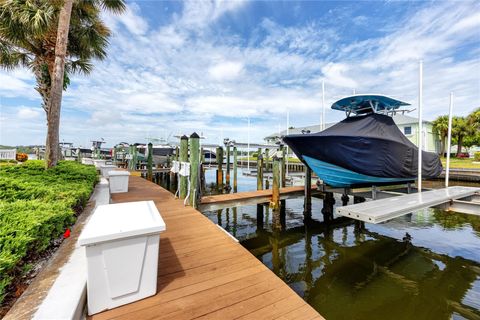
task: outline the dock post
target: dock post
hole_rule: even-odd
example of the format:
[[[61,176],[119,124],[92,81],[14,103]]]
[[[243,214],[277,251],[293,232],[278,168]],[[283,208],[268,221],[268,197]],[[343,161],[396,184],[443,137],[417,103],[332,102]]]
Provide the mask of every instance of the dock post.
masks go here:
[[[268,190],[270,188],[268,176],[267,178],[266,176],[265,181],[265,189]]]
[[[329,222],[334,219],[333,218],[333,207],[335,203],[335,200],[332,192],[325,192],[323,200],[323,206],[322,210],[323,218],[324,222]]]
[[[269,150],[267,147],[265,150],[264,162],[265,166],[265,172],[268,172],[269,170]]]
[[[179,161],[182,162],[187,162],[188,160],[188,137],[184,134],[180,139],[180,150]],[[188,181],[188,177],[184,176],[180,176],[180,178],[179,195],[180,199],[185,199],[186,195],[187,195]]]
[[[233,150],[233,192],[236,193],[237,191],[237,168],[238,164],[237,163],[237,149],[234,145]]]
[[[134,145],[133,148],[133,170],[136,171],[137,169],[138,161],[137,146]]]
[[[153,163],[153,147],[152,143],[148,143],[148,147],[147,166],[147,180],[152,181]]]
[[[282,145],[281,144],[280,149],[282,155],[281,162],[282,160],[281,169],[282,170],[281,173],[282,177],[281,181],[281,187],[285,187],[286,185],[286,150],[284,146]]]
[[[217,188],[218,190],[222,190],[223,188],[223,148],[221,147],[217,147],[216,157],[217,161]]]
[[[257,154],[257,190],[263,190],[263,157],[261,153],[261,149],[259,147]],[[260,211],[263,218],[263,204],[257,204],[257,220],[259,216]]]
[[[309,167],[305,165],[305,180],[304,184],[305,188],[304,199],[304,219],[306,220],[311,218],[312,205],[311,200],[312,193],[311,176],[311,171]]]
[[[226,148],[226,174],[225,183],[227,188],[229,189],[230,187],[230,146],[228,142],[227,141]]]
[[[261,149],[259,147],[257,155],[257,190],[263,190],[263,157],[261,153]]]
[[[199,164],[200,156],[199,154],[200,148],[199,144],[200,138],[198,134],[194,132],[190,137],[190,193],[189,200],[191,207],[198,208],[198,194],[200,193],[199,182],[198,184],[199,178]]]
[[[272,200],[270,206],[273,210],[278,210],[280,201],[280,160],[278,157],[274,156],[272,160],[273,160],[273,172],[272,193]]]
[[[342,202],[343,207],[344,206],[348,205],[349,200],[349,196],[348,195],[350,191],[350,189],[348,188],[344,188],[344,191],[341,198]]]
[[[273,229],[277,230],[281,229],[281,225],[280,194],[280,184],[281,186],[280,179],[281,175],[280,170],[281,160],[275,155],[272,160],[273,160],[273,172],[272,195],[272,200],[270,206],[272,209],[272,225]]]
[[[200,161],[201,163],[205,163],[205,156],[204,149],[203,146],[200,150]]]

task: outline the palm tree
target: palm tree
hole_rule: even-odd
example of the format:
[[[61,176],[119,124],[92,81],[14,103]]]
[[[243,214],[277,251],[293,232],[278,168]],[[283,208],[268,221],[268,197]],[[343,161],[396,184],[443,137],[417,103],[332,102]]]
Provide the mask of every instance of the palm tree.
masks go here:
[[[456,137],[457,145],[457,152],[456,157],[459,157],[463,145],[463,141],[464,137],[469,135],[472,131],[465,117],[454,117],[452,123],[452,136]]]
[[[473,111],[467,116],[467,121],[474,131],[480,131],[480,108],[478,108]]]
[[[49,132],[46,143],[47,147],[47,166],[55,166],[58,158],[58,132],[60,112],[61,89],[66,89],[70,82],[69,76],[76,73],[89,74],[92,70],[92,59],[105,59],[110,31],[100,18],[101,9],[105,9],[115,13],[119,13],[125,11],[125,0],[75,0],[71,9],[71,18],[59,26],[59,17],[63,4],[67,5],[72,0],[62,1],[28,0],[0,0],[0,66],[8,70],[20,67],[25,67],[33,71],[37,84],[35,88],[42,98],[42,106],[46,113]],[[64,59],[64,72],[60,72],[56,85],[60,91],[60,95],[57,91],[55,104],[50,104],[52,84],[54,78],[56,50],[58,27],[69,37],[63,53],[60,47],[56,55]],[[57,67],[63,64],[60,60]],[[70,12],[64,12],[69,16]],[[49,136],[53,137],[50,142]],[[50,107],[54,109],[51,113]]]
[[[441,150],[440,154],[443,156],[445,152],[446,143],[446,139],[448,134],[448,116],[444,115],[436,118],[432,123],[433,124],[432,128],[434,132],[440,136],[441,140]]]

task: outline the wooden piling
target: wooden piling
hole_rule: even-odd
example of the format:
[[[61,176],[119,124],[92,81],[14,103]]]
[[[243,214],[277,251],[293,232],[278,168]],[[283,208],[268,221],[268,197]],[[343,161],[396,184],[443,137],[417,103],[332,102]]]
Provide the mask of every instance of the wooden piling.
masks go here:
[[[350,191],[349,188],[344,188],[344,191],[341,198],[342,202],[343,207],[344,206],[348,205],[349,200],[349,196],[348,195]]]
[[[137,170],[138,158],[137,150],[137,146],[134,145],[133,148],[133,169],[134,171]]]
[[[180,139],[180,150],[179,161],[182,162],[188,162],[188,137],[184,134]],[[180,179],[180,187],[179,196],[182,200],[183,199],[185,198],[187,194],[188,182],[188,177],[181,176]]]
[[[265,168],[265,172],[266,174],[269,170],[269,150],[267,147],[265,150],[264,161]]]
[[[147,166],[147,180],[152,181],[153,163],[153,147],[152,143],[148,143],[148,147]]]
[[[237,149],[234,145],[233,150],[233,192],[237,193],[237,167],[238,166],[237,159]]]
[[[200,161],[201,163],[205,163],[205,153],[203,147],[200,149]]]
[[[332,192],[326,192],[323,199],[323,206],[322,210],[323,218],[324,222],[328,222],[333,220],[333,207],[335,203],[335,200]]]
[[[281,186],[284,187],[286,186],[286,150],[284,146],[282,145],[280,146],[281,156],[282,154],[281,161]]]
[[[263,190],[263,157],[261,153],[261,149],[259,147],[257,155],[257,190]]]
[[[227,142],[226,149],[226,179],[225,183],[227,187],[230,187],[230,146]]]
[[[311,171],[309,167],[305,166],[305,177],[304,188],[305,186],[304,193],[304,218],[306,219],[311,218],[311,212],[312,208],[311,197],[312,193],[310,192],[312,191],[311,184]]]
[[[272,200],[270,204],[270,207],[274,210],[278,210],[280,205],[280,160],[278,157],[274,156],[272,160],[273,164],[273,172],[272,193]]]
[[[217,147],[216,151],[217,155],[216,154],[217,164],[217,186],[218,190],[222,190],[223,188],[223,148],[221,147]]]
[[[191,206],[195,208],[199,207],[197,199],[200,192],[199,177],[199,169],[200,153],[199,155],[200,148],[199,144],[200,138],[198,134],[194,132],[190,137],[190,197],[189,201]]]

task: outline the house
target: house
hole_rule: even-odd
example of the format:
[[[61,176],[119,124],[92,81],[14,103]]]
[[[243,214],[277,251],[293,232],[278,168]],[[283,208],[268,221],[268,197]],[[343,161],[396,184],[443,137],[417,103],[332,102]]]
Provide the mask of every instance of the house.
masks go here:
[[[395,114],[392,118],[402,133],[413,143],[418,146],[419,138],[418,119],[410,116],[399,114]],[[441,148],[441,143],[439,135],[433,132],[432,123],[424,120],[423,123],[423,146],[425,151],[440,153]],[[321,130],[319,124],[310,126],[294,128],[293,127],[289,129],[289,134],[301,134],[302,132],[317,132]],[[276,142],[278,138],[287,134],[287,130],[284,130],[279,133],[274,133],[264,138],[264,139],[268,144],[272,144]],[[327,129],[337,123],[328,123],[324,125]]]

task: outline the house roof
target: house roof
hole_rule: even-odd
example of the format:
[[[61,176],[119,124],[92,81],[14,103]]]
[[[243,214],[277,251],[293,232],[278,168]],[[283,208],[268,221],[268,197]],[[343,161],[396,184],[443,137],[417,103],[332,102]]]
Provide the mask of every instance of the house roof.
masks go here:
[[[413,117],[402,114],[397,114],[392,117],[396,125],[418,124],[418,118]],[[320,127],[318,123],[317,125],[313,125],[309,126],[293,128],[289,129],[289,134],[298,134],[302,133],[302,130],[310,130],[311,133],[320,131]],[[265,137],[264,140],[268,140],[287,135],[287,130],[281,130],[283,131],[273,133]],[[324,125],[326,129],[336,124],[337,123],[328,123]],[[423,120],[423,123],[429,123],[431,122]]]

